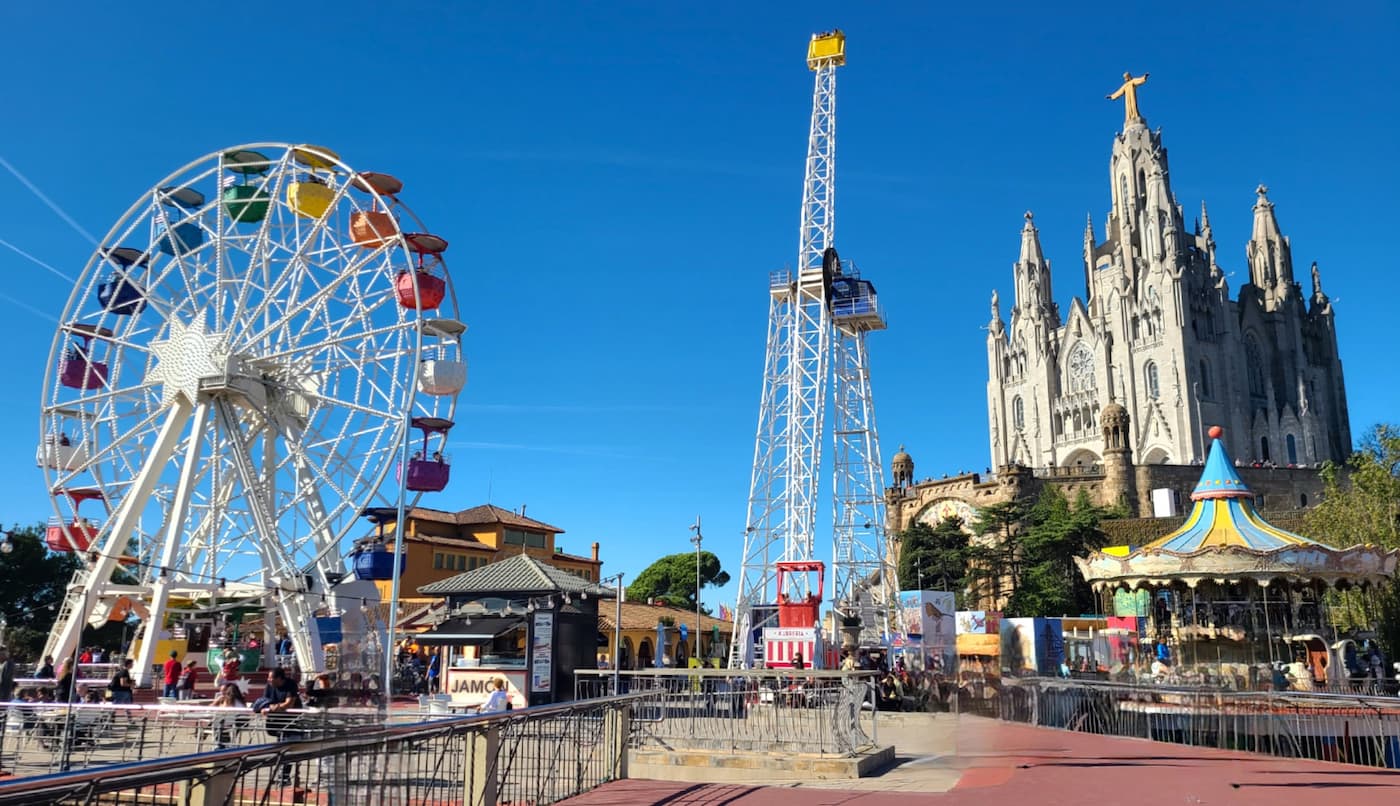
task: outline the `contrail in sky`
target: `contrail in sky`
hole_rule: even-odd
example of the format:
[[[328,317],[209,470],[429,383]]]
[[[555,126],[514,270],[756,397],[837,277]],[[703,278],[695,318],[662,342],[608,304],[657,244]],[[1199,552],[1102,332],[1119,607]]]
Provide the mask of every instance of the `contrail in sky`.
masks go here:
[[[87,231],[6,160],[0,156],[0,164],[38,198],[71,227],[95,246],[98,245],[98,240]]]
[[[56,325],[60,324],[59,320],[55,317],[28,304],[6,294],[0,293],[0,298],[28,311],[47,320],[52,322]]]
[[[8,242],[0,238],[0,246],[7,248],[63,279],[73,285],[76,281],[60,270],[50,265]]]

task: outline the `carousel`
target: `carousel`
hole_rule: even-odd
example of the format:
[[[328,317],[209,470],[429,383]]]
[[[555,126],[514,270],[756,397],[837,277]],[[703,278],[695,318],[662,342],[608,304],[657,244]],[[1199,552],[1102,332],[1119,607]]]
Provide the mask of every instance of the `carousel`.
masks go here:
[[[1085,579],[1105,598],[1122,589],[1151,591],[1151,606],[1143,629],[1156,651],[1144,654],[1137,674],[1150,674],[1161,682],[1214,683],[1242,689],[1281,685],[1280,672],[1286,668],[1290,687],[1309,688],[1340,684],[1359,671],[1354,642],[1338,634],[1327,613],[1328,590],[1370,589],[1393,576],[1400,551],[1364,544],[1338,549],[1270,525],[1256,512],[1254,495],[1241,480],[1221,440],[1222,428],[1210,428],[1212,443],[1202,475],[1192,494],[1193,510],[1180,528],[1121,557],[1098,551],[1076,561]]]

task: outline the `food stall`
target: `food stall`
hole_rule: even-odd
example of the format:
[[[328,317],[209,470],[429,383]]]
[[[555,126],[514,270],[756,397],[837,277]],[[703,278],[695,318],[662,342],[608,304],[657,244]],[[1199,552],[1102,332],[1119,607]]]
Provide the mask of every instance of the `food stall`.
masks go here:
[[[419,588],[420,594],[447,598],[443,618],[435,627],[416,636],[417,645],[440,656],[441,691],[457,710],[479,706],[489,696],[491,680],[505,679],[509,703],[517,708],[569,700],[573,698],[575,669],[596,669],[599,600],[612,598],[616,592],[521,554]]]

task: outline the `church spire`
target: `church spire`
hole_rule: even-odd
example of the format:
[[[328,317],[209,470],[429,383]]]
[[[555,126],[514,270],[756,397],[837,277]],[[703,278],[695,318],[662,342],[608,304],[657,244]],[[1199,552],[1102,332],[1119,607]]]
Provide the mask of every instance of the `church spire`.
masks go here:
[[[1201,212],[1199,234],[1207,257],[1207,261],[1213,272],[1217,270],[1215,253],[1216,245],[1213,236],[1213,232],[1210,222],[1206,203],[1203,199],[1201,206]]]
[[[999,296],[997,291],[993,289],[991,295],[991,320],[989,326],[989,332],[994,336],[1000,338],[1004,332],[1004,324],[1000,315]]]
[[[1281,234],[1276,217],[1273,204],[1267,197],[1268,188],[1261,184],[1256,189],[1257,199],[1253,209],[1254,218],[1252,235],[1247,247],[1247,251],[1252,283],[1264,291],[1266,308],[1274,309],[1282,299],[1286,298],[1294,283],[1289,240]]]
[[[1033,213],[1027,210],[1022,231],[1020,254],[1015,268],[1016,284],[1015,308],[1031,318],[1051,320],[1051,327],[1058,327],[1059,323],[1052,297],[1050,263],[1044,257],[1037,230],[1033,223]]]
[[[1023,264],[1034,264],[1038,265],[1044,262],[1042,250],[1038,236],[1038,230],[1033,224],[1033,213],[1029,210],[1024,214],[1025,222],[1022,232],[1022,241],[1019,262]]]
[[[1092,214],[1088,213],[1086,217],[1086,224],[1083,241],[1083,257],[1085,277],[1085,297],[1092,309],[1098,304],[1095,297],[1093,280],[1094,264],[1097,239],[1092,220]]]
[[[1314,261],[1311,266],[1312,290],[1310,312],[1314,313],[1321,312],[1330,312],[1330,299],[1323,290],[1319,271],[1317,263]]]

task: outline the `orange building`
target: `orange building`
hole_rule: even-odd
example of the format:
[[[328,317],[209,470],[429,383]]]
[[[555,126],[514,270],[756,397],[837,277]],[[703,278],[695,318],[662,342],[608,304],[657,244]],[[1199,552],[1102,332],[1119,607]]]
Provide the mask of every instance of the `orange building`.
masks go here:
[[[591,556],[568,554],[559,549],[555,539],[564,532],[560,528],[490,504],[453,512],[416,507],[407,512],[406,557],[400,583],[401,597],[413,598],[420,587],[485,565],[510,555],[523,553],[592,582],[598,582],[601,565],[598,542],[591,543]],[[393,521],[384,523],[384,532],[389,550],[393,551],[398,532]],[[389,601],[392,582],[377,581],[382,600]],[[374,539],[373,531],[366,539]]]

